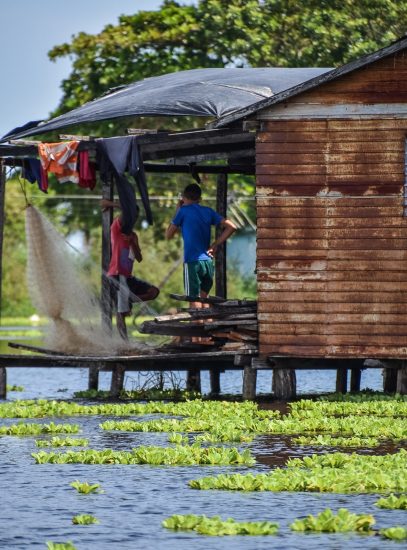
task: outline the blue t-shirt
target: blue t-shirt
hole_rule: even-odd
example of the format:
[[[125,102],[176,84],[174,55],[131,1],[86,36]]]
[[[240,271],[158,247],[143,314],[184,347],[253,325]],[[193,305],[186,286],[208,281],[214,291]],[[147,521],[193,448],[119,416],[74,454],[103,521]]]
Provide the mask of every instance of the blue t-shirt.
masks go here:
[[[186,263],[201,260],[206,260],[211,259],[207,253],[210,245],[211,233],[211,226],[219,224],[223,218],[211,208],[197,204],[189,204],[181,207],[172,221],[173,224],[181,228],[182,235],[184,243],[184,262]]]

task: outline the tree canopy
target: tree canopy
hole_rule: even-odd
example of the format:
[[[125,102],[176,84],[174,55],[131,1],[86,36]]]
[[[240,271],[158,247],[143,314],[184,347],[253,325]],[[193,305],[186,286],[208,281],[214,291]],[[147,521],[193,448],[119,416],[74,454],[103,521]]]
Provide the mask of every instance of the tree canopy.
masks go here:
[[[99,96],[111,88],[143,78],[181,70],[210,67],[241,66],[327,67],[340,65],[377,49],[404,35],[407,30],[407,3],[403,0],[273,0],[200,0],[194,5],[185,5],[172,0],[165,0],[158,11],[139,11],[133,15],[120,16],[118,24],[109,24],[98,34],[79,33],[73,37],[71,42],[56,46],[48,53],[52,60],[67,56],[72,59],[72,72],[62,83],[63,96],[55,114],[60,114]]]

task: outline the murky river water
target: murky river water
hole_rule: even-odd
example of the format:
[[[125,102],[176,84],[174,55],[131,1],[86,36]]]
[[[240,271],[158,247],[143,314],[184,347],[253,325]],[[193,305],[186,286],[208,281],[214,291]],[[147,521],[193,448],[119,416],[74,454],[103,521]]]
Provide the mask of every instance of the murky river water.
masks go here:
[[[318,513],[328,506],[335,510],[343,506],[356,513],[372,513],[380,527],[406,524],[404,511],[381,510],[374,506],[378,495],[349,495],[294,493],[247,493],[216,491],[198,491],[188,488],[187,483],[190,479],[223,472],[248,471],[242,467],[174,467],[83,465],[36,465],[30,454],[37,450],[33,438],[0,437],[0,549],[27,549],[46,548],[45,541],[72,541],[78,550],[147,549],[187,550],[226,549],[242,550],[278,548],[282,549],[341,548],[370,550],[396,547],[396,543],[362,535],[304,535],[291,533],[289,525],[295,518]],[[230,516],[238,520],[267,520],[280,522],[279,535],[264,537],[207,537],[192,533],[175,533],[162,528],[161,521],[170,515],[187,513]],[[75,391],[86,388],[87,372],[73,369],[16,369],[8,370],[8,383],[24,385],[25,392],[8,394],[10,399],[39,397],[68,399]],[[62,420],[80,424],[83,436],[90,439],[90,448],[110,448],[125,450],[141,444],[168,445],[166,434],[105,432],[98,427],[108,417],[76,417]],[[293,456],[302,456],[316,451],[291,445],[288,438],[259,436],[249,446],[259,462],[251,471],[256,472],[269,470],[269,464]],[[335,372],[302,371],[298,373],[298,387],[303,392],[332,391],[335,383]],[[76,479],[100,484],[106,493],[93,495],[80,495],[68,485]],[[235,394],[241,390],[241,373],[222,374],[222,390]],[[367,370],[362,375],[362,385],[380,390],[381,376],[379,370]],[[90,513],[100,520],[100,525],[73,526],[71,518],[79,513]],[[270,391],[270,373],[260,373],[259,391]],[[110,375],[102,373],[101,388],[108,388]],[[208,390],[208,376],[204,374],[203,389]],[[1,425],[16,422],[11,419],[1,419]],[[131,378],[126,383],[131,386]]]

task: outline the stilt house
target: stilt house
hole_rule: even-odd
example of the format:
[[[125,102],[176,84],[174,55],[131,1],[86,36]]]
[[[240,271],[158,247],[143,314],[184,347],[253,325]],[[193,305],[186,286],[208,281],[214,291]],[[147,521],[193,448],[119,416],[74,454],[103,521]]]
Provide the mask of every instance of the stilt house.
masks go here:
[[[407,359],[407,163],[407,39],[403,39],[384,49],[290,89],[218,121],[216,127],[231,126],[249,120],[256,129],[257,264],[259,327],[259,353],[266,357],[317,358],[348,358]]]

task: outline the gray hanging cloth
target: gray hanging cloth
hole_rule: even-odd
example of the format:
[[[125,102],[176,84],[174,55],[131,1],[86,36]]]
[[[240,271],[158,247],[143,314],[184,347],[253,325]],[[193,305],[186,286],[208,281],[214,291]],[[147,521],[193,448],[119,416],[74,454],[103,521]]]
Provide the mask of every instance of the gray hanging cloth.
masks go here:
[[[97,161],[99,168],[102,181],[107,182],[112,175],[114,179],[118,194],[122,212],[122,227],[123,233],[127,234],[131,233],[138,216],[139,210],[136,200],[134,189],[132,185],[125,176],[126,171],[133,176],[137,184],[145,211],[147,220],[149,224],[153,223],[152,215],[143,166],[136,136],[120,137],[98,139],[96,141]]]

